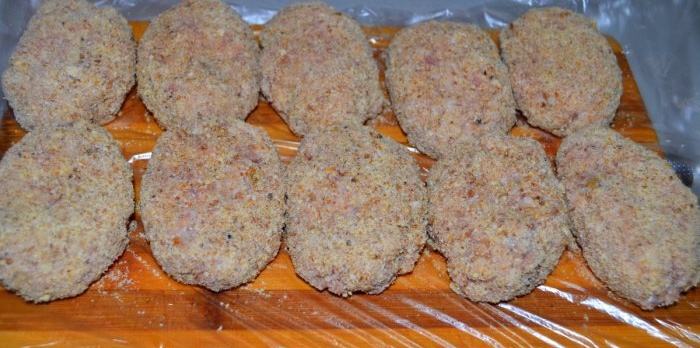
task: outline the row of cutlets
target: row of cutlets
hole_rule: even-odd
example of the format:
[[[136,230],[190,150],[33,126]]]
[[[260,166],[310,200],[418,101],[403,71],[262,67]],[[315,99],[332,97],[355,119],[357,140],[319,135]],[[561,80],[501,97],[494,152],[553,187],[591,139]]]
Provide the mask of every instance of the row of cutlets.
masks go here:
[[[527,294],[546,279],[574,234],[592,271],[612,290],[645,309],[672,304],[700,279],[700,222],[696,199],[661,158],[609,129],[622,93],[620,70],[609,44],[587,17],[557,8],[531,10],[505,28],[500,35],[501,50],[479,27],[463,23],[425,22],[399,31],[386,52],[386,82],[393,110],[410,143],[437,160],[424,185],[416,161],[404,147],[363,124],[387,107],[370,47],[358,23],[323,3],[294,4],[280,11],[262,30],[259,48],[249,27],[226,5],[217,0],[187,0],[153,19],[136,50],[125,20],[114,11],[74,1],[46,1],[32,19],[3,77],[3,87],[19,123],[31,133],[5,154],[0,171],[13,179],[2,184],[0,278],[4,286],[30,301],[41,302],[81,294],[122,253],[128,241],[125,225],[133,211],[133,187],[115,141],[97,125],[112,120],[137,74],[139,95],[166,132],[158,139],[142,183],[138,209],[154,256],[165,272],[178,281],[220,291],[252,281],[276,255],[283,239],[298,275],[318,289],[349,297],[353,292],[380,293],[414,266],[426,241],[446,257],[453,291],[476,302],[501,302]],[[297,154],[285,170],[266,132],[242,121],[256,107],[260,90],[293,132],[304,137]],[[565,138],[556,157],[557,178],[541,146],[533,140],[509,136],[518,109],[535,126]]]

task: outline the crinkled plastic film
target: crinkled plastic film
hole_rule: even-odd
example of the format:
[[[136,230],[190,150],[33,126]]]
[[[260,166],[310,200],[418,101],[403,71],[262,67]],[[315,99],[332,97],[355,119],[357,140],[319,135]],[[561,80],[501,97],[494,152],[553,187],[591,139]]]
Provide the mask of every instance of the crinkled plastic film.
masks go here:
[[[646,312],[609,292],[591,273],[578,251],[566,251],[551,276],[532,293],[509,302],[494,305],[473,303],[452,293],[443,257],[427,247],[411,275],[402,276],[384,293],[343,298],[315,290],[295,275],[289,256],[283,250],[255,281],[237,289],[215,293],[196,287],[182,285],[168,278],[155,263],[139,223],[130,235],[131,244],[103,278],[78,297],[42,305],[28,304],[8,291],[0,290],[0,340],[3,346],[76,346],[217,347],[247,345],[286,346],[558,346],[611,347],[632,346],[700,346],[700,291],[692,289],[674,306]],[[631,71],[625,78],[625,94],[613,127],[634,140],[656,151],[660,142],[666,153],[687,167],[698,181],[700,118],[699,65],[691,58],[699,56],[697,1],[656,2],[652,1],[475,1],[436,3],[429,5],[385,1],[363,4],[351,1],[332,4],[361,21],[381,63],[381,53],[398,27],[430,19],[443,19],[472,22],[489,29],[500,29],[530,7],[557,5],[579,11],[597,20],[602,31],[617,40],[623,71]],[[125,157],[133,164],[137,189],[160,130],[133,91],[127,97],[119,118],[105,126],[120,142]],[[15,3],[0,0],[0,66],[2,70],[38,1]],[[300,142],[267,104],[262,102],[247,122],[265,127],[284,161],[293,157]],[[176,1],[101,0],[99,4],[116,6],[132,23],[137,36],[146,27],[144,22],[173,5]],[[231,4],[256,30],[276,12],[274,8],[261,8],[251,2]],[[0,129],[0,148],[3,152],[24,135],[6,110]],[[552,157],[559,141],[520,122],[512,133],[538,139]],[[389,111],[370,125],[405,145],[406,140]],[[433,161],[410,148],[427,174]]]

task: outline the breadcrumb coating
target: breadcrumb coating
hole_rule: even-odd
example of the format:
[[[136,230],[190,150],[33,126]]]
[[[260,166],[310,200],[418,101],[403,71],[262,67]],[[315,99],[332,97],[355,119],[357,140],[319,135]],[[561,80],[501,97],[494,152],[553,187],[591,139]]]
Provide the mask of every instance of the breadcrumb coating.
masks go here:
[[[96,7],[85,0],[48,0],[41,4],[30,21],[10,59],[7,70],[3,74],[2,87],[18,123],[26,130],[31,130],[38,126],[67,124],[79,119],[86,120],[98,124],[104,124],[114,119],[122,104],[126,94],[135,83],[136,47],[128,22],[112,7]]]
[[[368,127],[353,125],[331,126],[324,130],[308,134],[303,140],[298,153],[288,167],[286,246],[298,275],[320,291],[326,289],[334,294],[348,296],[355,292],[380,293],[393,283],[396,277],[412,270],[426,239],[426,198],[417,163],[405,148]]]
[[[403,130],[407,133],[409,141],[421,151],[434,158],[440,158],[457,143],[482,134],[506,134],[515,123],[515,105],[507,69],[501,60],[495,44],[488,34],[475,25],[461,23],[429,21],[402,29],[393,39],[386,52],[386,81],[396,116]]]
[[[3,179],[0,183],[0,281],[7,289],[32,302],[44,302],[75,296],[85,291],[91,283],[97,280],[122,253],[128,243],[127,228],[128,220],[134,209],[134,196],[132,182],[132,170],[121,154],[117,142],[103,129],[81,119],[71,124],[37,128],[23,137],[21,141],[9,149],[0,163],[0,174]]]
[[[261,58],[262,76],[261,88],[264,95],[296,135],[305,135],[315,128],[344,123],[362,124],[368,119],[374,118],[381,112],[386,101],[380,86],[378,69],[368,42],[358,22],[321,2],[293,4],[283,9],[266,24],[261,36],[262,54]]]
[[[180,4],[161,14],[150,23],[140,42],[138,52],[138,92],[147,107],[154,115],[159,125],[166,129],[203,133],[212,128],[225,127],[234,120],[243,119],[257,106],[259,95],[259,49],[251,29],[228,5],[219,0],[184,0]]]
[[[619,105],[622,92],[622,82],[621,71],[611,47],[605,37],[598,32],[595,22],[582,15],[560,8],[531,9],[501,31],[500,39],[503,59],[508,67],[513,90],[518,107],[531,125],[541,128],[558,136],[566,136],[587,125],[606,126],[610,124]]]
[[[439,161],[432,167],[428,181],[430,235],[439,251],[446,257],[453,290],[462,296],[474,301],[496,303],[527,294],[543,282],[555,267],[568,241],[569,227],[563,187],[554,174],[544,151],[538,143],[531,139],[500,135],[486,135],[466,144],[451,155]]]
[[[285,210],[284,199],[284,168],[267,134],[264,130],[235,119],[229,128],[202,134],[192,134],[181,131],[167,131],[158,139],[142,183],[140,209],[146,235],[156,260],[169,275],[182,283],[200,285],[214,291],[229,289],[250,281],[276,256],[280,245]]]
[[[565,186],[577,241],[590,268],[611,290],[646,310],[675,303],[683,293],[700,282],[700,216],[696,197],[689,188],[685,187],[668,164],[654,153],[609,129],[601,127],[588,127],[563,140],[557,155],[558,174]]]

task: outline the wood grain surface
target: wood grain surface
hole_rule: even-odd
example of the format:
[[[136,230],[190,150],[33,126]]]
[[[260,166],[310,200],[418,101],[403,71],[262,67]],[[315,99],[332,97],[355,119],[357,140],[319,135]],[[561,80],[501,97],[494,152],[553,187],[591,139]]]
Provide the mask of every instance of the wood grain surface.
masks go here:
[[[295,275],[289,256],[283,249],[255,281],[236,289],[215,293],[199,287],[182,285],[169,278],[157,265],[144,238],[139,216],[134,215],[138,226],[130,235],[130,244],[125,252],[101,279],[78,297],[39,305],[27,303],[12,293],[0,289],[0,347],[110,346],[183,347],[280,346],[548,346],[700,346],[700,291],[694,289],[684,295],[676,306],[644,311],[609,292],[592,274],[578,251],[567,251],[545,283],[529,295],[498,305],[472,303],[452,293],[443,257],[427,248],[411,274],[401,277],[381,295],[359,295],[343,298],[315,290]],[[119,142],[123,153],[133,166],[137,194],[149,152],[162,132],[133,90],[127,96],[118,119],[105,126]],[[627,137],[655,151],[660,151],[654,131],[626,59],[616,41],[610,40],[622,69],[624,89],[621,103],[612,127]],[[268,130],[280,155],[286,162],[295,154],[299,140],[267,103],[262,100],[247,121]],[[560,139],[528,125],[520,118],[512,134],[533,138],[542,143],[551,159],[555,155]],[[0,150],[2,154],[24,135],[9,110],[0,124]],[[382,52],[398,29],[368,26],[365,30],[375,50],[375,56],[383,72]],[[380,132],[406,145],[406,138],[388,109],[379,119],[371,122]],[[433,161],[409,147],[419,161],[425,175]],[[140,37],[148,23],[133,22],[135,37]]]

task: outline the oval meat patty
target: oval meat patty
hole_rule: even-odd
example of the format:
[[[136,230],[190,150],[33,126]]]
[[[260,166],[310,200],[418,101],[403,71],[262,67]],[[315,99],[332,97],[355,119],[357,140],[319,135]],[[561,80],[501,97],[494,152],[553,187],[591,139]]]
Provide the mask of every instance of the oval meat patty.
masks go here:
[[[372,51],[358,23],[351,18],[320,2],[293,4],[279,12],[265,27],[261,34],[262,55],[261,59],[262,75],[261,89],[263,93],[296,135],[304,135],[314,128],[344,123],[362,124],[366,119],[375,117],[381,112],[385,100],[380,86],[378,69],[372,55]]]
[[[219,0],[186,0],[152,20],[140,42],[138,52],[138,91],[145,104],[162,127],[169,130],[179,130],[202,133],[212,128],[225,127],[234,120],[246,118],[257,105],[259,94],[259,68],[258,63],[259,49],[249,26],[226,4]]]
[[[205,134],[191,134],[180,131],[167,131],[158,140],[141,186],[140,209],[146,235],[154,256],[163,269],[175,279],[183,283],[200,285],[215,291],[225,290],[253,280],[257,275],[276,255],[280,245],[285,210],[284,203],[283,166],[265,130],[234,119],[230,127]]]
[[[570,237],[563,187],[554,175],[544,151],[538,143],[530,139],[498,135],[487,135],[465,145],[459,152],[440,160],[432,167],[428,182],[430,235],[439,251],[446,257],[453,290],[462,296],[474,301],[496,303],[529,293],[547,277],[556,265]]]
[[[136,47],[129,24],[117,11],[110,7],[97,8],[85,0],[48,0],[43,3],[31,19],[16,48],[3,75],[2,87],[18,122],[26,130],[31,130],[38,126],[66,124],[78,119],[87,120],[101,125],[112,120],[120,109],[126,94],[135,83]]]
[[[425,243],[426,213],[425,191],[417,163],[405,148],[368,127],[353,125],[349,126],[331,126],[325,130],[308,134],[303,140],[298,153],[287,168],[288,180],[287,200],[288,210],[286,244],[297,274],[320,291],[326,289],[335,294],[349,297],[353,292],[380,293],[391,285],[397,276],[411,271]]]
[[[609,125],[619,105],[622,92],[622,77],[616,58],[606,38],[598,32],[595,22],[580,14],[558,8],[532,9],[504,28],[500,36],[503,59],[508,67],[513,90],[518,107],[531,124],[559,136],[566,136],[587,125]]]
[[[607,128],[591,127],[571,135],[563,141],[557,155],[558,173],[565,186],[576,238],[591,269],[611,290],[647,310],[675,303],[683,292],[696,285],[700,279],[700,219],[696,197],[676,176],[671,167],[654,153]]]
[[[75,296],[85,291],[91,283],[98,279],[122,253],[128,243],[127,223],[134,210],[134,198],[132,182],[132,170],[121,154],[117,143],[104,129],[82,120],[70,124],[53,127],[38,127],[23,137],[21,141],[9,149],[0,163],[0,242],[0,281],[8,290],[13,291],[28,301],[43,302]]]
[[[401,30],[394,38],[386,52],[386,81],[394,110],[402,128],[407,134],[410,142],[423,152],[434,158],[439,158],[457,143],[481,134],[506,134],[515,123],[515,104],[506,67],[502,62],[495,44],[486,32],[471,24],[429,21]]]

